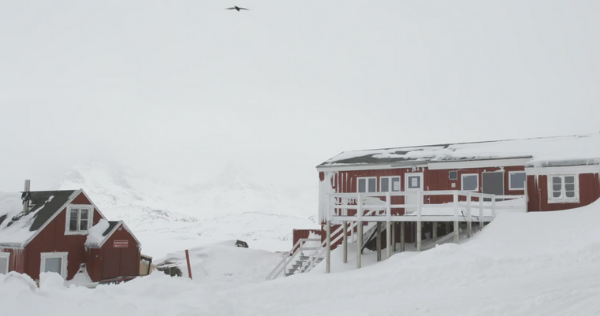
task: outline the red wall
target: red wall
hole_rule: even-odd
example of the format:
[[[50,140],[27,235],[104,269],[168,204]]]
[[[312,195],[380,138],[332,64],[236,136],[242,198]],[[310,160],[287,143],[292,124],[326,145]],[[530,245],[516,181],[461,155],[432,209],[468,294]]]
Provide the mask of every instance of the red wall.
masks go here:
[[[0,252],[6,252],[10,253],[9,260],[9,271],[15,271],[21,273],[25,273],[26,252],[22,249],[16,248],[0,248]]]
[[[41,253],[46,252],[68,252],[67,265],[68,274],[67,279],[71,279],[79,269],[81,263],[86,263],[86,252],[84,244],[88,235],[65,235],[66,221],[66,207],[27,245],[24,252],[26,257],[25,273],[34,279],[39,279],[41,264]],[[72,204],[91,204],[83,194],[75,198]],[[97,224],[102,217],[98,211],[94,208],[93,225]]]
[[[527,189],[529,198],[528,205],[528,211],[551,211],[571,209],[591,204],[599,198],[600,198],[600,183],[598,174],[587,173],[587,174],[579,174],[579,190],[580,203],[548,203],[548,186],[547,181],[548,179],[546,175],[535,176],[531,175],[527,177]]]
[[[101,280],[109,279],[121,276],[138,276],[141,257],[140,249],[141,245],[139,245],[130,232],[121,225],[108,239],[103,245],[101,249],[101,264],[94,266],[93,275],[100,275]],[[128,240],[128,248],[114,248],[114,240]]]

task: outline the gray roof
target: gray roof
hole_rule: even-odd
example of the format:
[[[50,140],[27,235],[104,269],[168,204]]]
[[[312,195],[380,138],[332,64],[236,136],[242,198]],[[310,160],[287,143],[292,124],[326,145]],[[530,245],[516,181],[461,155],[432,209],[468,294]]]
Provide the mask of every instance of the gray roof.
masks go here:
[[[119,221],[109,221],[109,227],[103,232],[102,236],[107,236],[115,227],[116,226],[121,222]]]
[[[54,215],[62,210],[64,205],[72,199],[80,191],[70,190],[66,191],[35,191],[29,192],[30,208],[23,212],[22,192],[6,193],[0,193],[0,244],[20,244],[22,245],[50,220]]]
[[[505,140],[477,142],[439,144],[431,145],[387,148],[363,150],[358,150],[343,152],[317,166],[317,168],[342,166],[371,165],[394,165],[399,166],[429,163],[460,161],[475,161],[499,159],[525,159],[530,165],[555,164],[559,161],[582,164],[588,164],[600,161],[600,132],[595,134],[553,137]]]

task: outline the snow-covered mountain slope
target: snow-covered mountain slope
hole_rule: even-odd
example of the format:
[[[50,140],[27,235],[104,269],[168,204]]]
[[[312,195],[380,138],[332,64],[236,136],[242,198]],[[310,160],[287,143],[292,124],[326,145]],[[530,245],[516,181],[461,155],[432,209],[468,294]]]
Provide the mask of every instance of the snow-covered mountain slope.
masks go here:
[[[252,177],[239,168],[232,167],[225,170],[218,176],[203,183],[187,186],[141,175],[116,167],[105,164],[91,163],[77,166],[67,173],[58,189],[84,189],[93,201],[110,220],[124,220],[143,244],[143,253],[154,256],[162,256],[175,250],[198,246],[205,243],[233,239],[241,239],[247,241],[251,247],[272,250],[288,250],[291,246],[290,236],[293,228],[313,228],[319,226],[315,223],[316,207],[316,184],[314,193],[309,189],[301,188],[297,190],[281,189]]]

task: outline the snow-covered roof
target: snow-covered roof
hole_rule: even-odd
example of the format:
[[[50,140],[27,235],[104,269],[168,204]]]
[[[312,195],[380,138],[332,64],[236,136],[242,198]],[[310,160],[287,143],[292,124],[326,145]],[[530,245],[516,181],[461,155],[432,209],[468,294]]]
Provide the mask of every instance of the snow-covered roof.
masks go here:
[[[121,221],[106,221],[105,219],[101,219],[100,221],[89,230],[89,233],[86,239],[85,246],[88,247],[101,247],[104,243],[112,234],[116,229],[118,225],[124,223]]]
[[[71,190],[66,191],[36,191],[30,192],[30,205],[29,209],[23,212],[22,192],[10,192],[4,193],[0,192],[0,246],[24,246],[36,233],[41,228],[58,212],[62,210],[64,205],[78,194],[80,191]]]
[[[318,169],[326,167],[364,165],[391,164],[406,165],[425,163],[485,160],[496,159],[509,159],[522,158],[528,160],[527,164],[531,166],[574,165],[600,164],[600,132],[595,134],[554,137],[462,143],[390,148],[351,151],[343,152],[317,166]]]

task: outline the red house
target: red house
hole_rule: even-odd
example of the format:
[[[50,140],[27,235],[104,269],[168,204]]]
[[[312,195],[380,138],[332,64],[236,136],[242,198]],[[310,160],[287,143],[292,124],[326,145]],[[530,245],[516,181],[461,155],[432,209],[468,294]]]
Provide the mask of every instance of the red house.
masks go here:
[[[29,192],[27,181],[24,193],[0,193],[0,273],[11,271],[27,274],[34,279],[39,279],[40,272],[56,272],[66,280],[70,280],[78,273],[87,273],[93,282],[125,276],[139,276],[141,244],[122,221],[109,222],[83,190],[65,191],[39,191]]]
[[[390,256],[398,244],[403,251],[406,244],[415,242],[414,248],[418,251],[452,238],[458,243],[461,230],[471,236],[474,222],[481,229],[500,212],[532,212],[566,210],[591,204],[600,197],[600,132],[587,135],[418,146],[362,150],[344,152],[318,165],[319,181],[319,217],[322,224],[321,236],[323,249],[329,240],[332,249],[355,241],[360,253],[364,247],[378,251],[378,260],[383,247]],[[310,270],[311,263],[323,261],[327,251],[319,249],[311,255],[299,255],[305,259],[280,264],[268,278]],[[309,230],[294,230],[292,256],[307,240]],[[356,265],[360,268],[360,255]],[[326,232],[329,226],[329,238]]]

